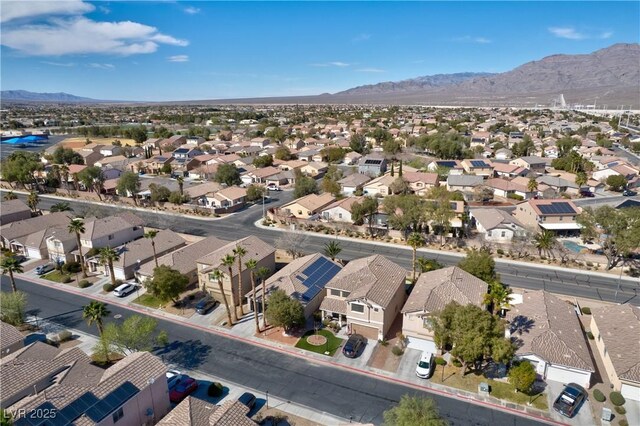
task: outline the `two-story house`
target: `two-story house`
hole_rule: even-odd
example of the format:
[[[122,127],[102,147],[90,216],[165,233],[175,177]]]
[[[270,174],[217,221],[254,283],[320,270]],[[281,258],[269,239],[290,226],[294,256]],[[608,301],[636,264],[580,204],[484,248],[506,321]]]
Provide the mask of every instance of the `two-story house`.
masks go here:
[[[391,195],[392,192],[390,188],[392,184],[397,178],[389,174],[385,174],[370,181],[363,185],[363,192],[365,195],[374,196],[378,195],[383,196]]]
[[[57,212],[22,220],[12,222],[2,226],[0,229],[0,235],[3,247],[7,248],[15,252],[28,256],[28,253],[25,247],[27,237],[33,233],[57,226],[65,226],[69,224],[71,215],[67,212]]]
[[[464,169],[466,173],[478,176],[489,177],[493,176],[493,167],[490,161],[486,160],[472,159],[466,159],[461,161],[461,164]]]
[[[534,232],[538,232],[542,229],[548,230],[560,235],[575,236],[579,235],[581,227],[576,221],[576,217],[580,213],[580,209],[570,201],[565,199],[551,199],[547,200],[537,199],[534,199],[518,204],[513,214],[515,218],[528,228]]]
[[[402,333],[407,337],[408,347],[434,353],[438,350],[434,340],[434,334],[431,324],[431,316],[443,310],[448,303],[454,301],[462,305],[470,304],[484,308],[484,297],[488,290],[488,284],[456,266],[422,273],[414,285],[411,293],[402,309]]]
[[[374,255],[363,258],[352,260],[326,284],[327,293],[320,306],[324,318],[331,318],[348,327],[348,332],[360,334],[369,339],[379,340],[384,339],[406,300],[405,283],[408,271],[381,255]]]
[[[472,226],[475,226],[479,234],[483,236],[484,240],[499,243],[508,243],[512,241],[514,237],[520,237],[526,235],[526,228],[514,217],[506,211],[492,208],[480,208],[476,209],[472,209],[469,214]]]
[[[439,177],[437,173],[411,172],[408,171],[403,173],[402,179],[408,183],[410,189],[413,193],[421,196],[425,195],[434,187],[439,186]]]
[[[372,177],[376,177],[386,172],[387,168],[387,159],[381,156],[372,155],[368,155],[361,158],[358,163],[358,171],[359,173],[368,175]]]
[[[524,156],[510,161],[510,164],[519,166],[527,169],[535,173],[540,174],[544,174],[546,170],[547,162],[545,158],[534,156]]]

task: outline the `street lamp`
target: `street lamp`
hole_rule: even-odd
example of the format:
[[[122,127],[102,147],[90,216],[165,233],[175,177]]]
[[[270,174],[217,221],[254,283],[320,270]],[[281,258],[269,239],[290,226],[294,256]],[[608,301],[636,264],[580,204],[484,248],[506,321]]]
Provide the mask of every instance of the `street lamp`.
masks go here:
[[[137,259],[137,266],[138,264],[137,271],[139,272],[141,266],[141,260],[139,259]],[[136,286],[137,297],[139,300],[140,295],[139,294],[139,289],[140,287],[137,283]]]

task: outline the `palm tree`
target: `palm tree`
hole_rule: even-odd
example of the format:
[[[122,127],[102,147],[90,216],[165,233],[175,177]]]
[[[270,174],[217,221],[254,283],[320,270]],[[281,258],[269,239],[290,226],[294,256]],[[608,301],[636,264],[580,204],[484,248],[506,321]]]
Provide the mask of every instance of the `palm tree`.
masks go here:
[[[182,196],[184,195],[183,188],[184,183],[184,179],[182,176],[178,176],[176,179],[177,183],[178,183],[180,195]]]
[[[80,257],[80,263],[82,268],[83,274],[83,278],[87,278],[87,275],[85,261],[82,251],[82,247],[80,235],[85,232],[84,221],[80,218],[72,218],[68,227],[69,233],[75,233],[76,237],[76,240]]]
[[[420,271],[420,275],[423,273],[438,269],[442,266],[440,265],[439,265],[437,261],[423,257],[421,257],[416,260],[416,264]]]
[[[407,244],[412,247],[413,254],[412,261],[412,282],[415,283],[416,279],[416,270],[417,265],[416,261],[417,251],[418,248],[423,246],[425,242],[421,234],[417,233],[418,232],[414,232],[407,238]]]
[[[120,258],[118,252],[110,247],[104,247],[99,249],[99,263],[104,266],[106,265],[108,267],[111,280],[111,284],[115,287],[116,281],[114,272],[113,263],[119,261]]]
[[[510,307],[509,303],[511,299],[511,294],[512,292],[510,288],[503,285],[499,281],[494,281],[489,284],[488,292],[484,295],[484,303],[489,306],[492,314],[499,312],[500,309]]]
[[[577,173],[575,180],[576,186],[577,184],[580,188],[586,184],[588,180],[586,173],[581,171]]]
[[[552,250],[556,242],[556,238],[555,234],[551,231],[545,229],[539,233],[534,236],[535,245],[541,257],[543,252],[547,254],[553,255]]]
[[[17,195],[14,194],[13,191],[10,191],[2,198],[6,201],[13,200],[18,198]]]
[[[150,239],[152,248],[155,265],[156,269],[159,266],[158,263],[154,239],[157,235],[159,231],[153,230],[149,230],[144,234],[144,238]]]
[[[257,306],[256,290],[255,281],[255,269],[257,266],[257,261],[254,259],[250,259],[246,261],[246,266],[250,271],[251,283],[253,299],[253,305],[254,317],[256,329],[256,333],[258,333],[262,330],[260,330],[258,315]]]
[[[13,255],[4,257],[3,256],[0,266],[2,269],[2,274],[8,273],[10,280],[13,292],[17,292],[17,289],[14,276],[14,273],[23,273],[23,268],[19,261]]]
[[[95,323],[98,329],[100,336],[102,336],[104,330],[103,325],[103,319],[109,316],[111,312],[107,309],[107,305],[101,302],[95,301],[91,301],[88,305],[84,306],[83,311],[83,319],[87,320],[88,325],[90,326]]]
[[[73,211],[73,210],[70,206],[69,202],[58,202],[60,203],[53,204],[50,209],[50,212],[56,212]]]
[[[78,173],[73,173],[72,175],[72,179],[75,191],[78,191],[79,189],[79,178]]]
[[[64,164],[60,166],[60,174],[62,181],[64,181],[65,188],[66,188],[68,193],[70,193],[68,182],[69,176],[69,169],[68,165]]]
[[[51,170],[50,172],[53,178],[59,182],[60,182],[60,176],[61,178],[60,171],[60,167],[58,164],[54,164],[53,166],[52,164]]]
[[[342,250],[342,249],[339,242],[337,241],[332,241],[330,242],[325,244],[324,249],[324,253],[327,257],[331,258],[332,261],[335,261],[335,259]]]
[[[528,182],[527,184],[527,188],[529,192],[533,192],[537,191],[538,187],[538,183],[535,178],[531,177]]]
[[[262,295],[261,299],[263,319],[263,324],[265,328],[267,327],[266,312],[266,290],[265,281],[268,276],[270,276],[271,272],[269,268],[265,267],[259,267],[256,272],[256,277],[261,280],[262,286]]]
[[[227,314],[229,324],[231,327],[234,323],[232,317],[230,307],[225,294],[223,286],[223,280],[224,274],[218,269],[214,269],[211,273],[210,277],[218,282],[219,290],[222,296],[223,301]]]
[[[234,323],[238,321],[236,306],[236,300],[235,295],[233,291],[233,283],[232,276],[233,278],[233,273],[232,269],[235,263],[235,258],[232,254],[228,254],[221,260],[221,265],[227,267],[229,275],[230,285],[232,300],[232,304],[233,308],[232,313]]]
[[[27,204],[34,213],[37,211],[37,205],[39,204],[40,200],[37,194],[38,193],[31,191],[27,199]]]
[[[238,244],[233,250],[233,254],[237,260],[238,264],[238,295],[240,310],[241,315],[244,315],[243,308],[242,298],[243,294],[242,289],[243,291],[242,280],[242,257],[247,254],[247,250]]]

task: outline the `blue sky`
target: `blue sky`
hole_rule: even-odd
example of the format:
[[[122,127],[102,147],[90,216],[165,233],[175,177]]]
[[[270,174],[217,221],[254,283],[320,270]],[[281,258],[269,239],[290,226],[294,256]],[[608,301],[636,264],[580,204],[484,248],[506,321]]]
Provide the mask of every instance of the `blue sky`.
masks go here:
[[[638,43],[640,39],[640,5],[637,1],[621,2],[312,2],[146,2],[28,1],[12,2],[3,0],[1,12],[1,78],[3,90],[22,89],[39,92],[63,92],[100,99],[153,101],[296,95],[332,93],[359,85],[398,80],[431,74],[473,71],[503,72],[529,61],[558,53],[574,54],[587,53],[618,43]]]

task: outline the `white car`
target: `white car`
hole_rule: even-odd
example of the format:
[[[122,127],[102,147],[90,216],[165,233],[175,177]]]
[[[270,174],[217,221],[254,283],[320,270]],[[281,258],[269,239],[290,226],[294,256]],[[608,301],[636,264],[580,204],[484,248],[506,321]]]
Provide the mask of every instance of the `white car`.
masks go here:
[[[435,358],[433,353],[425,351],[422,355],[420,360],[417,365],[416,371],[416,375],[420,378],[428,379],[432,374],[434,369],[434,362]]]
[[[113,294],[118,297],[124,297],[136,290],[136,286],[134,284],[128,283],[124,283],[116,288],[115,290],[114,288]]]
[[[277,191],[282,191],[282,189],[275,185],[271,184],[266,186],[269,191],[274,191],[279,192]]]

